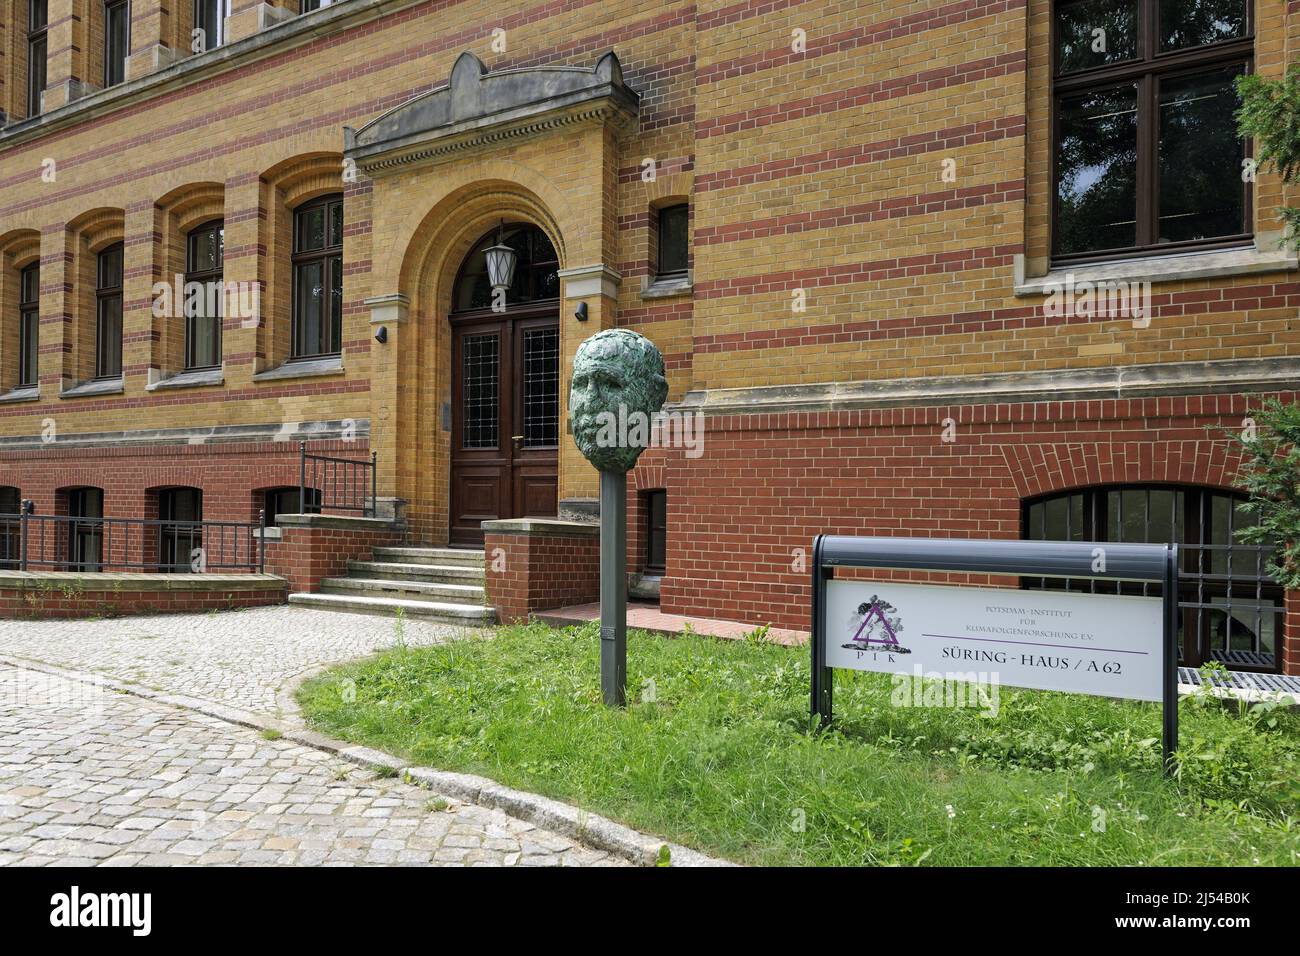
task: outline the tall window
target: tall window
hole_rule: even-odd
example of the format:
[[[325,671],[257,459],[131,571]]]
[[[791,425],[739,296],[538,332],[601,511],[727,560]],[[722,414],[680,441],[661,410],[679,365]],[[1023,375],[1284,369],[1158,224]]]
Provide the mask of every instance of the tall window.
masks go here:
[[[196,38],[200,43],[197,52],[215,49],[224,44],[224,19],[229,13],[229,0],[194,0],[193,20],[195,31],[201,31]]]
[[[202,226],[190,232],[187,242],[186,288],[193,289],[192,282],[203,288],[203,295],[185,295],[185,366],[187,370],[213,368],[221,364],[222,323],[224,290],[223,281],[224,235],[223,222],[217,221]]]
[[[1094,487],[1035,499],[1025,504],[1023,532],[1027,539],[1138,543],[1174,543],[1179,545],[1180,662],[1193,667],[1217,659],[1236,669],[1275,670],[1283,609],[1283,591],[1266,573],[1267,547],[1241,544],[1235,532],[1253,522],[1254,516],[1238,511],[1241,495],[1202,487],[1163,485]],[[1027,586],[1114,593],[1146,594],[1152,586],[1021,578]]]
[[[666,490],[655,490],[647,493],[644,498],[647,519],[646,534],[646,546],[644,560],[644,569],[648,574],[663,574],[666,567],[666,535],[667,519]]]
[[[1247,146],[1236,133],[1234,79],[1252,67],[1254,29],[1249,0],[1059,0],[1055,5],[1054,56],[1055,198],[1053,253],[1057,258],[1144,254],[1187,247],[1236,244],[1250,239],[1250,190],[1242,175]]]
[[[689,208],[686,203],[662,208],[658,213],[657,274],[661,277],[670,277],[684,275],[688,267],[689,219]]]
[[[114,378],[122,375],[122,307],[123,244],[119,243],[99,252],[97,263],[96,309],[97,321],[95,378]]]
[[[341,350],[342,315],[342,289],[343,199],[341,195],[333,195],[309,203],[296,210],[294,218],[293,269],[293,358],[309,358],[339,354]]]
[[[19,342],[17,387],[36,386],[38,379],[39,297],[39,263],[33,263],[22,270],[20,274],[19,319]]]
[[[48,13],[47,0],[29,0],[27,45],[28,51],[27,117],[38,116],[42,111],[43,93],[46,85],[47,73],[47,35]]]
[[[104,9],[105,40],[104,55],[104,88],[110,87],[124,82],[126,75],[126,62],[129,55],[129,40],[130,16],[128,0],[105,0]]]

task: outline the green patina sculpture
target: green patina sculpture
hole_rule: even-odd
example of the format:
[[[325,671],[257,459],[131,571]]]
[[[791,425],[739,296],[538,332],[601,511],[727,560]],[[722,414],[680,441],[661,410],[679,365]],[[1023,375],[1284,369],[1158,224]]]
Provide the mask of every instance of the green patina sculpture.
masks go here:
[[[654,417],[662,408],[668,391],[662,354],[650,340],[630,329],[603,330],[583,342],[575,355],[569,405],[571,430],[578,448],[591,463],[602,472],[625,473],[633,468],[641,452],[648,446]]]

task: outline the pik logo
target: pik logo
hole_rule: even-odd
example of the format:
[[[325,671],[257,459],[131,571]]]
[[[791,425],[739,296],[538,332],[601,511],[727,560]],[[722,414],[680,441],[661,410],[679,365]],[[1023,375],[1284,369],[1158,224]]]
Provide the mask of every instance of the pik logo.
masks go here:
[[[901,645],[898,636],[904,629],[897,608],[874,594],[870,601],[860,604],[855,615],[850,619],[849,626],[856,628],[849,643],[842,645],[844,649],[861,651],[878,650],[902,654],[911,653],[910,649]]]

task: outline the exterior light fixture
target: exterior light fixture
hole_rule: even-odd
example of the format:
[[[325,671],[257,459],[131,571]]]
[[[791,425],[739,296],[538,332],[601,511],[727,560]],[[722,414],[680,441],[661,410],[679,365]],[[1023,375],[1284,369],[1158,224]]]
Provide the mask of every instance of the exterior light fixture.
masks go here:
[[[517,262],[517,253],[503,242],[504,220],[498,230],[496,243],[484,250],[489,278],[494,292],[505,290],[511,286]]]
[[[388,337],[387,329],[386,326],[380,326],[375,333],[375,340],[381,344],[386,344]]]
[[[578,303],[575,312],[575,318],[579,321],[587,321],[589,313],[587,302],[583,301]]]

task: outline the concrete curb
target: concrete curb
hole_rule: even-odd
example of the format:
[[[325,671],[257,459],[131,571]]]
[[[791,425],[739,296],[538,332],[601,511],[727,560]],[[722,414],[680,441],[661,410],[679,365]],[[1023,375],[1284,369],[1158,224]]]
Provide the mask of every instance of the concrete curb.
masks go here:
[[[484,777],[413,766],[387,753],[334,738],[280,720],[185,695],[167,693],[100,674],[55,666],[31,659],[0,655],[0,665],[102,686],[113,691],[208,716],[240,727],[277,733],[284,740],[335,755],[341,759],[372,770],[402,777],[405,781],[465,802],[493,809],[560,834],[592,848],[607,851],[640,866],[656,866],[663,847],[668,849],[671,867],[732,866],[737,865],[643,833],[596,814],[532,793],[515,790]],[[312,674],[305,673],[292,683],[296,685]]]

